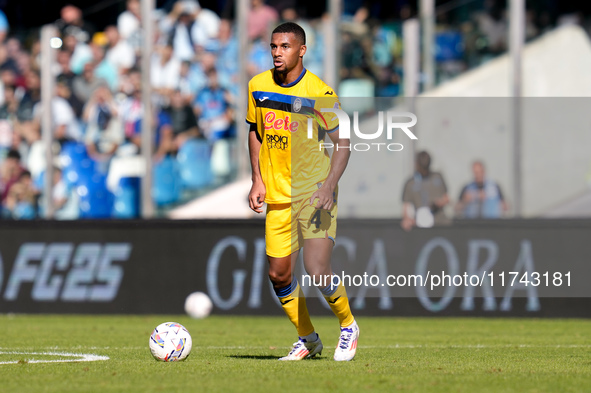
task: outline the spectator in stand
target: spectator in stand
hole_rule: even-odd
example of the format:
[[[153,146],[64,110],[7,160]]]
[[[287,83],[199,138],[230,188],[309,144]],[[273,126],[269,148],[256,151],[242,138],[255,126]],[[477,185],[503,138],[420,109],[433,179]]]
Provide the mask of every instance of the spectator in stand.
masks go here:
[[[27,156],[29,149],[29,144],[27,140],[23,139],[22,130],[23,126],[18,119],[18,115],[19,101],[14,86],[6,85],[4,92],[4,103],[0,108],[0,157],[3,158],[6,152],[13,149],[19,152],[22,156]]]
[[[119,79],[119,75],[115,66],[106,60],[105,55],[105,48],[101,44],[101,39],[97,39],[97,42],[92,42],[90,46],[92,55],[92,59],[90,60],[95,66],[94,74],[97,78],[105,80],[112,91],[116,91],[118,89]]]
[[[11,69],[6,69],[2,66],[0,66],[0,104],[1,106],[4,102],[4,87],[7,86],[13,86],[15,81],[14,74]],[[0,59],[0,64],[4,63],[3,62],[2,63]]]
[[[160,22],[159,26],[163,34],[167,36],[174,49],[174,56],[182,60],[194,60],[199,47],[204,47],[209,41],[217,38],[220,26],[220,19],[213,11],[201,8],[199,2],[195,0],[182,0],[175,3],[170,13]]]
[[[28,53],[31,68],[35,70],[41,70],[42,66],[41,61],[41,44],[39,39],[35,39],[30,46]],[[55,68],[51,71],[55,73]]]
[[[502,213],[507,211],[508,207],[500,187],[497,183],[486,178],[486,174],[485,167],[482,161],[475,161],[472,165],[473,181],[464,186],[460,194],[456,210],[463,218],[469,218],[473,219],[480,218],[489,219],[502,217]]]
[[[95,70],[96,68],[94,62],[88,62],[84,65],[83,72],[75,77],[72,83],[72,89],[77,98],[84,102],[88,101],[98,86],[107,84],[107,81],[101,78],[97,77]]]
[[[154,54],[152,58],[150,77],[152,86],[155,92],[166,98],[170,96],[173,91],[179,87],[181,65],[181,61],[177,58],[173,57],[173,49],[172,45],[168,44],[162,47],[161,47],[157,54]]]
[[[186,140],[200,136],[196,117],[190,104],[186,103],[181,92],[177,89],[171,96],[170,106],[165,109],[171,121],[172,133],[171,137],[174,138],[172,142],[174,150],[178,150],[180,147]]]
[[[116,104],[108,87],[103,85],[97,88],[84,108],[83,120],[87,123],[87,128],[85,138],[85,143],[89,156],[98,161],[108,161],[115,153],[124,140],[124,134],[122,122]]]
[[[261,37],[253,42],[251,46],[249,56],[248,58],[247,71],[250,77],[252,77],[273,67],[272,59],[269,55],[268,39],[264,39]]]
[[[258,38],[263,37],[268,40],[268,36],[271,28],[279,22],[279,16],[277,11],[272,7],[265,4],[263,0],[251,0],[251,8],[248,15],[247,26],[247,30],[248,38],[253,41]]]
[[[27,170],[23,170],[20,174],[17,181],[10,187],[3,206],[3,213],[4,215],[14,219],[33,219],[37,217],[37,201],[39,197],[39,191],[35,189],[31,175],[31,173]]]
[[[178,88],[182,96],[185,103],[190,105],[194,99],[195,92],[199,90],[196,85],[191,72],[191,62],[187,61],[182,61],[181,64],[179,81]]]
[[[83,70],[85,65],[92,57],[92,51],[90,47],[87,43],[77,40],[75,36],[71,35],[66,35],[63,39],[63,50],[70,52],[70,69],[74,74],[79,75]]]
[[[82,12],[79,8],[72,5],[67,5],[62,8],[60,13],[61,17],[56,23],[62,35],[63,36],[70,35],[76,37],[77,41],[88,43],[96,31],[94,26],[83,20],[82,16]]]
[[[216,61],[216,57],[214,53],[210,51],[206,51],[202,53],[202,54],[199,62],[193,63],[190,69],[189,73],[189,77],[191,81],[194,92],[198,92],[207,86],[208,82],[207,74],[211,69],[215,68]]]
[[[136,54],[140,52],[141,48],[141,6],[139,0],[127,0],[126,5],[126,10],[120,14],[117,20],[117,29],[122,39],[128,42],[134,50]]]
[[[175,151],[173,143],[173,131],[170,117],[166,112],[160,109],[156,108],[153,114],[153,127],[154,159],[159,160],[163,158],[167,155]],[[138,152],[141,152],[141,142],[142,120],[140,117],[134,124],[133,134],[127,139],[136,146]]]
[[[71,60],[71,52],[63,49],[57,52],[56,58],[59,68],[58,79],[66,83],[71,90],[74,78],[76,75],[72,72],[70,64]]]
[[[211,10],[202,8],[198,2],[195,0],[193,1],[196,5],[196,9],[194,13],[194,22],[190,32],[194,47],[205,47],[211,40],[216,40],[219,34],[221,21],[217,14]]]
[[[143,114],[143,106],[141,100],[141,76],[138,69],[132,69],[128,74],[127,82],[129,82],[127,86],[125,92],[128,95],[126,99],[121,102],[119,108],[119,112],[121,115],[125,137],[128,142],[130,142],[135,133],[136,124],[141,118]]]
[[[401,225],[404,230],[409,231],[415,226],[420,227],[431,227],[434,225],[445,225],[450,223],[449,219],[445,216],[444,208],[449,202],[449,198],[444,180],[441,174],[430,170],[431,160],[430,154],[423,150],[417,154],[415,163],[416,169],[414,176],[407,181],[404,187],[402,201],[403,199],[403,217]]]
[[[217,41],[217,46],[215,47],[216,55],[216,61],[215,65],[217,70],[221,85],[227,87],[236,96],[238,92],[238,64],[235,60],[238,56],[238,43],[236,38],[232,31],[232,26],[230,21],[226,20],[222,20]]]
[[[80,141],[82,137],[82,132],[73,109],[69,103],[62,97],[58,96],[57,91],[51,101],[52,129],[55,140],[62,144],[71,141]],[[40,125],[42,114],[42,107],[40,102],[35,105],[34,114],[38,127]],[[40,131],[38,128],[38,134],[40,137]]]
[[[217,72],[214,68],[208,71],[208,86],[199,92],[194,103],[194,109],[195,113],[199,119],[199,127],[202,133],[209,141],[214,142],[219,139],[231,137],[232,129],[232,112],[229,104],[230,100],[229,93],[219,85]]]
[[[107,62],[114,66],[119,76],[124,74],[135,65],[136,59],[135,52],[129,43],[121,38],[116,26],[107,26],[105,29],[105,34],[108,41],[108,49],[107,47],[105,58]]]
[[[21,163],[21,156],[19,152],[15,150],[10,150],[7,154],[4,160],[0,165],[0,203],[4,204],[6,198],[11,188],[18,180],[24,169]]]
[[[15,138],[16,134],[15,130],[16,114],[18,107],[18,101],[15,96],[15,88],[11,85],[6,85],[3,92],[4,94],[3,103],[0,107],[0,158],[3,158],[6,152],[14,146]]]
[[[13,37],[6,40],[7,58],[6,63],[3,65],[10,68],[18,75],[19,71],[17,60],[22,53],[21,45],[20,41],[16,38]]]
[[[56,79],[56,92],[57,96],[62,98],[67,101],[70,106],[74,112],[76,118],[79,119],[82,117],[82,113],[85,103],[78,98],[75,94],[73,94],[70,86],[68,82],[68,77],[61,75]]]
[[[170,13],[161,21],[160,26],[162,33],[168,36],[168,41],[173,47],[175,57],[181,60],[193,61],[195,56],[194,44],[191,32],[195,19],[194,15],[198,7],[193,1],[177,1],[174,5]]]
[[[40,101],[41,97],[40,86],[40,76],[38,72],[29,70],[25,77],[26,88],[20,101],[17,112],[17,116],[19,128],[19,132],[27,142],[29,145],[39,139],[39,125],[34,115],[34,110],[36,106]]]
[[[139,69],[134,67],[127,72],[122,78],[119,91],[123,93],[128,97],[132,96],[136,90],[141,90],[141,73]]]

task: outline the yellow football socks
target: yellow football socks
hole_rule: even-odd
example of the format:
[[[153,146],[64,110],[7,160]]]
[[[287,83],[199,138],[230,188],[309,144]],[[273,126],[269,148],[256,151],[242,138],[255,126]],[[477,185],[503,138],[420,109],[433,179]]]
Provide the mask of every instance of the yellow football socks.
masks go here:
[[[275,290],[283,309],[296,328],[298,333],[298,336],[303,337],[307,336],[314,332],[314,328],[310,319],[306,303],[306,300],[297,279],[294,277],[290,286]]]
[[[354,318],[351,312],[346,290],[343,284],[340,282],[338,286],[334,286],[330,285],[325,288],[320,288],[321,293],[323,294],[327,302],[331,308],[334,314],[338,317],[341,327],[346,327],[350,325],[354,322]]]

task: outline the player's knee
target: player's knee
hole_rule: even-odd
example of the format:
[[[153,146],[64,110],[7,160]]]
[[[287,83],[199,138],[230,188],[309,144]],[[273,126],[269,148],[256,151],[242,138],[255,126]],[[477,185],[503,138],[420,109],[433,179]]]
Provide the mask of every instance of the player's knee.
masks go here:
[[[292,280],[291,273],[289,270],[285,272],[284,271],[280,271],[270,270],[269,273],[269,278],[275,288],[281,288],[290,285]]]
[[[323,266],[320,264],[311,264],[311,266],[306,266],[306,271],[308,275],[314,279],[318,280],[322,278],[323,279],[326,277],[330,278],[330,277],[332,273],[332,269],[328,266]]]

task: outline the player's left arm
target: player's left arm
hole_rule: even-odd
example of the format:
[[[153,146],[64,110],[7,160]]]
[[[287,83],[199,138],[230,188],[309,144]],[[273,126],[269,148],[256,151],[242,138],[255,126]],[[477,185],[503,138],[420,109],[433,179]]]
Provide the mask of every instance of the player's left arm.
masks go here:
[[[349,139],[340,138],[338,127],[337,129],[329,133],[328,134],[334,146],[333,154],[332,154],[330,171],[326,179],[322,185],[312,196],[310,200],[310,205],[315,204],[315,208],[329,210],[333,207],[334,201],[334,192],[340,179],[346,168],[350,155],[349,145],[350,145]]]

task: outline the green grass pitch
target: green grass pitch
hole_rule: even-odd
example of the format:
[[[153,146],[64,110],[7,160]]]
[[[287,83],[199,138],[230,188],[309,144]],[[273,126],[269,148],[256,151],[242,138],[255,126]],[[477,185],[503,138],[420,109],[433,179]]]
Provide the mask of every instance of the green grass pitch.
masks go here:
[[[203,320],[194,320],[182,316],[67,316],[0,315],[0,363],[0,371],[0,392],[314,392],[402,391],[412,392],[591,392],[591,320],[577,320],[438,318],[357,318],[361,331],[357,356],[352,362],[333,362],[332,356],[338,332],[336,319],[327,317],[312,318],[325,346],[321,358],[296,362],[278,362],[277,358],[286,354],[296,337],[294,329],[285,317],[231,317],[213,316]],[[193,336],[193,350],[185,362],[161,363],[153,359],[148,348],[148,338],[153,328],[165,321],[176,321],[185,325]],[[90,362],[33,363],[32,360],[73,360],[63,355],[45,355],[51,353],[99,354],[110,359]]]

